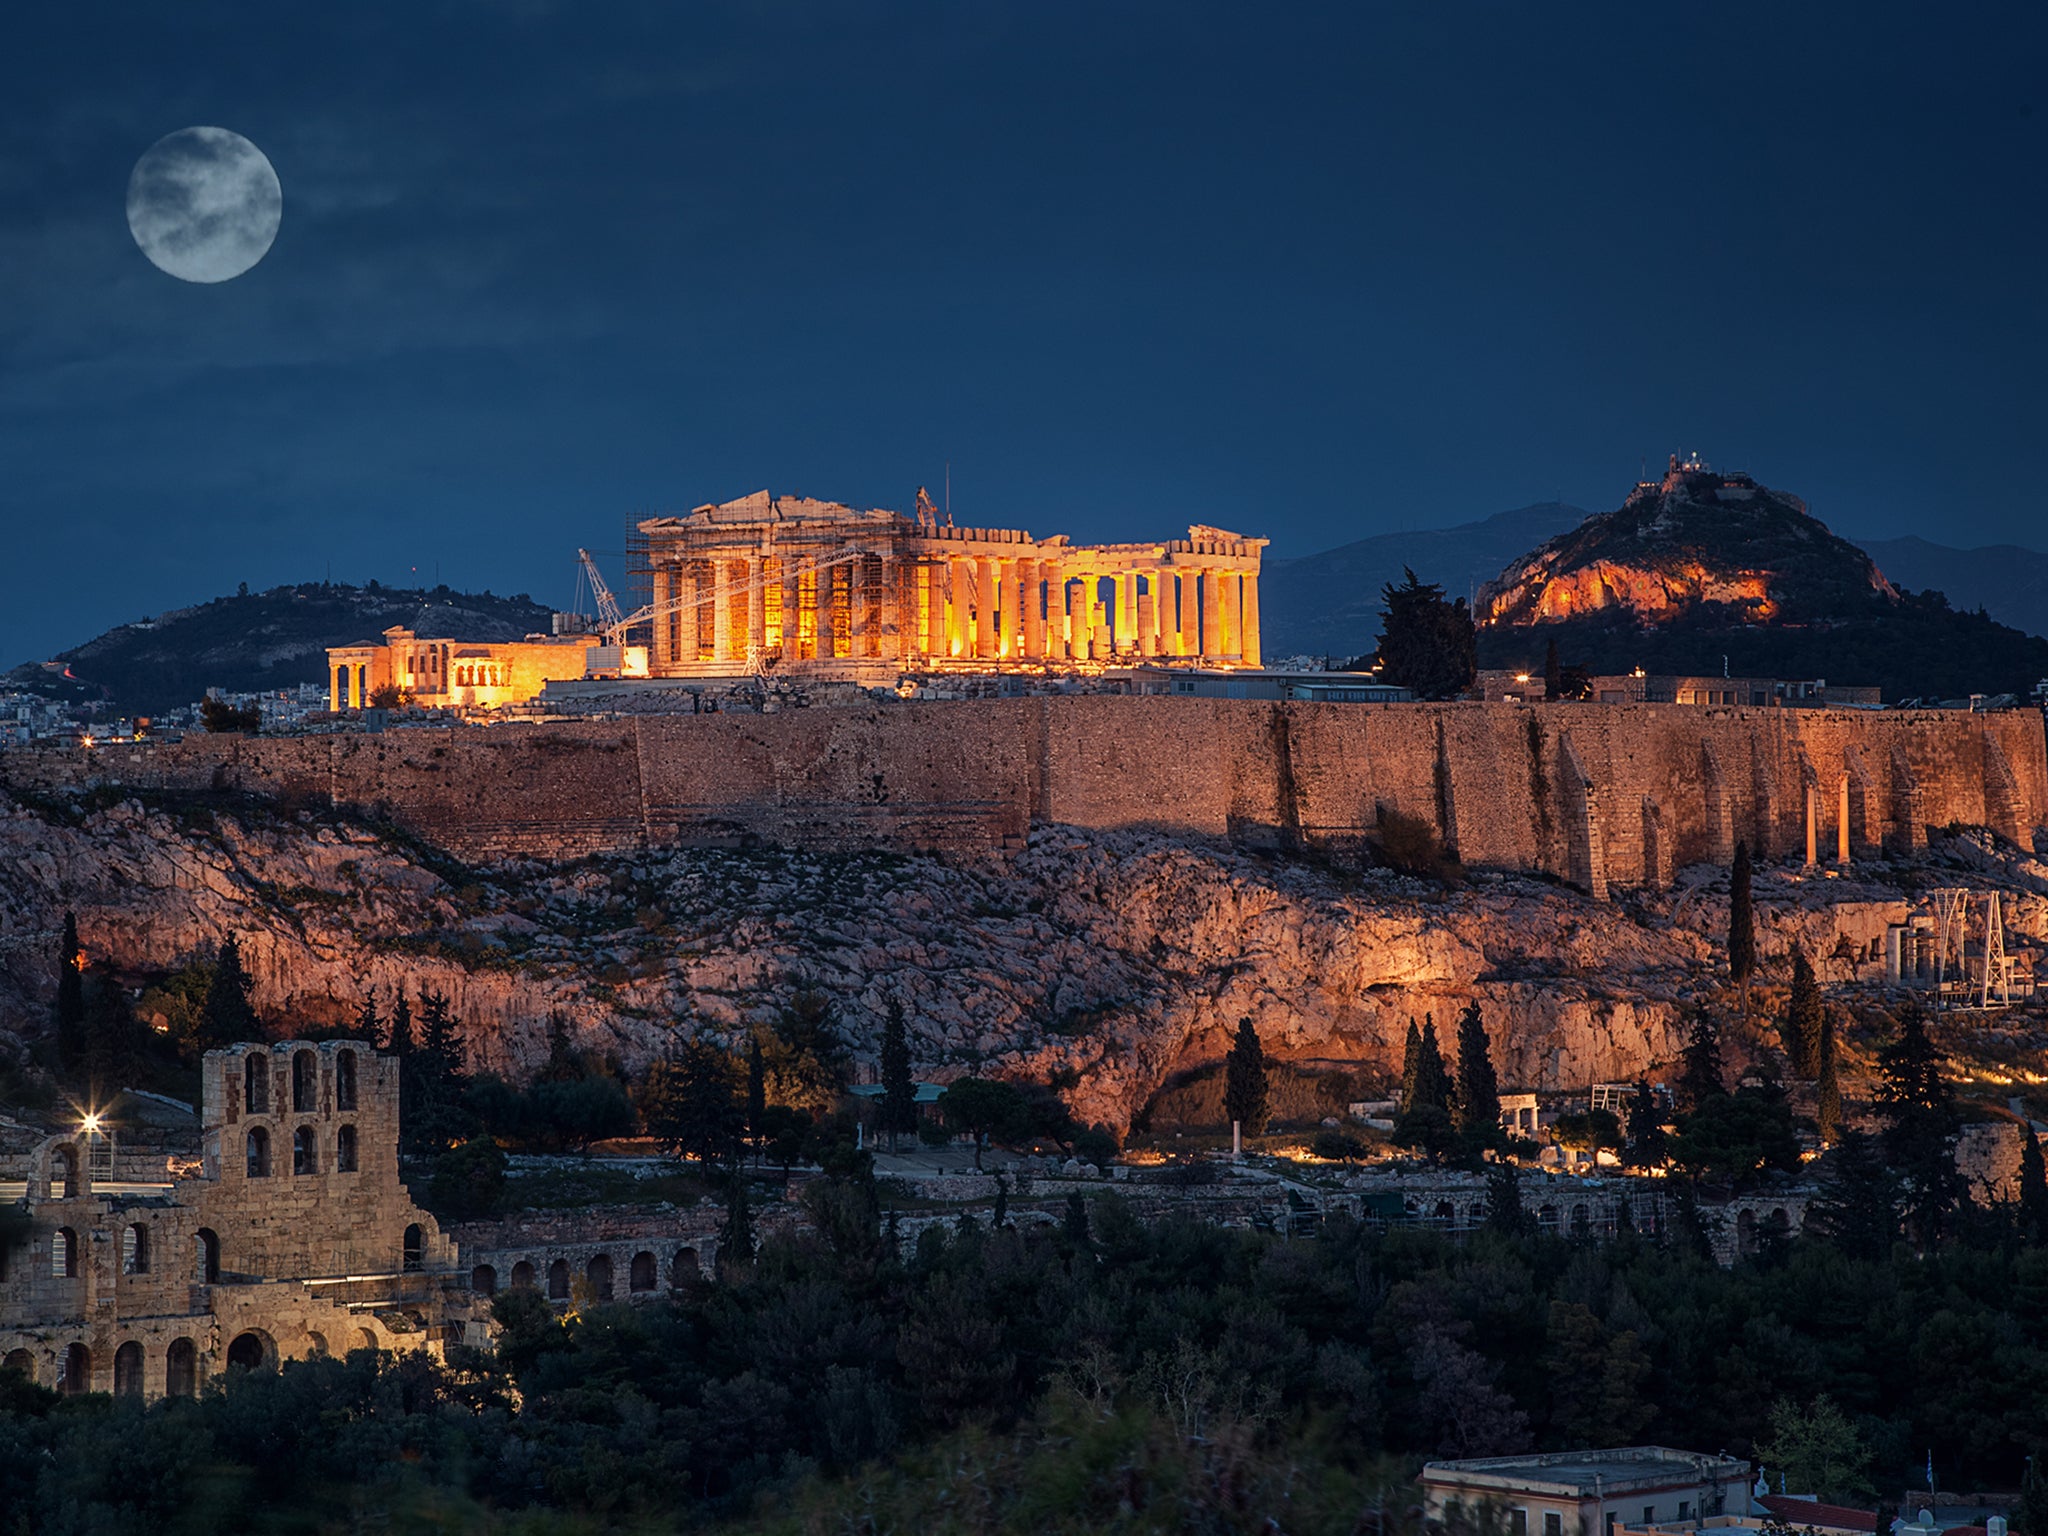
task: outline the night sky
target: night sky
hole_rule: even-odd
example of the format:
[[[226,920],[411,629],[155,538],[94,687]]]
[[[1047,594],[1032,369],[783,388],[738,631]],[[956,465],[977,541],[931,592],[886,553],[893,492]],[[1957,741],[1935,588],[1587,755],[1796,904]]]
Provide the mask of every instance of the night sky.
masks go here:
[[[432,581],[568,601],[578,543],[617,551],[627,518],[770,489],[901,508],[947,473],[957,519],[1100,539],[1166,536],[1200,520],[1272,537],[1276,554],[1303,554],[1380,531],[1455,523],[1551,497],[1606,509],[1674,449],[1797,492],[1842,532],[2043,545],[2044,29],[2038,7],[1028,4],[592,4],[228,6],[144,4],[13,7],[0,67],[0,663],[39,657],[144,613],[293,579]],[[130,168],[159,137],[192,124],[232,128],[266,152],[284,189],[282,232],[253,271],[215,286],[177,282],[142,257],[123,217]]]

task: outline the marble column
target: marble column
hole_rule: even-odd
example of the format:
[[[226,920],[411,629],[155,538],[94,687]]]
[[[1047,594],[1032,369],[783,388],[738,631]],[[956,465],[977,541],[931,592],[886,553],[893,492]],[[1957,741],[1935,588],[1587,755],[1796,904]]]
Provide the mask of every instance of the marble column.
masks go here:
[[[714,621],[713,660],[723,663],[731,660],[731,563],[723,558],[713,560],[714,597],[713,602]]]
[[[1191,567],[1180,567],[1175,572],[1178,590],[1178,614],[1176,640],[1174,655],[1189,658],[1198,654],[1199,644],[1197,572]]]
[[[857,556],[847,568],[849,578],[848,629],[849,659],[859,660],[867,656],[868,625],[867,620],[867,604],[870,593],[866,556]]]
[[[670,606],[673,596],[672,567],[658,562],[653,569],[652,599],[655,609],[651,653],[651,669],[658,674],[666,671],[672,663],[674,648],[671,642],[671,631],[676,622],[676,615]]]
[[[748,576],[747,588],[743,596],[747,606],[747,624],[748,648],[751,659],[765,658],[766,648],[766,557],[756,556],[748,559],[745,566]]]
[[[1149,581],[1150,590],[1140,593],[1137,599],[1137,640],[1141,654],[1148,657],[1155,655],[1157,648],[1157,623],[1156,602],[1157,582],[1155,577]]]
[[[1844,773],[1839,782],[1837,801],[1836,855],[1835,862],[1842,867],[1851,863],[1850,835],[1850,778]]]
[[[1254,667],[1262,665],[1262,659],[1257,590],[1258,571],[1254,569],[1244,572],[1241,611],[1241,623],[1243,632],[1242,653],[1245,664]]]
[[[1228,656],[1242,656],[1242,633],[1239,612],[1239,573],[1234,569],[1225,569],[1221,575],[1223,653]]]
[[[1003,589],[1005,597],[1004,618],[1004,652],[1011,660],[1022,660],[1025,654],[1023,629],[1025,604],[1024,574],[1030,562],[1022,560],[1011,560],[1004,563]]]
[[[1219,659],[1222,654],[1222,620],[1218,573],[1213,567],[1202,571],[1200,579],[1201,594],[1200,603],[1200,654],[1204,660]]]
[[[1126,569],[1117,573],[1116,582],[1118,611],[1115,623],[1115,645],[1119,651],[1134,652],[1138,649],[1137,640],[1138,579],[1135,570]]]
[[[1045,653],[1045,628],[1042,605],[1042,561],[1027,559],[1017,562],[1017,577],[1021,610],[1020,628],[1021,654],[1028,658],[1041,658]]]
[[[994,575],[994,560],[982,555],[973,562],[972,571],[973,586],[975,655],[984,661],[996,656],[996,624],[997,598]]]
[[[701,660],[700,637],[699,587],[695,563],[689,563],[680,567],[677,579],[680,631],[678,659],[686,668],[693,667]]]

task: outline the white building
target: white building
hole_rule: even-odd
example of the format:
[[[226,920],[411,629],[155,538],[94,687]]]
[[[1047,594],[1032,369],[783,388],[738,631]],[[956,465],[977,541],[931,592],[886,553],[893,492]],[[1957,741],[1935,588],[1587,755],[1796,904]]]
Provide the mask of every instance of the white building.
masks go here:
[[[1426,1519],[1439,1522],[1494,1505],[1507,1536],[1612,1536],[1626,1526],[1695,1522],[1718,1516],[1742,1516],[1751,1513],[1751,1463],[1735,1458],[1651,1446],[1430,1462],[1419,1476]]]

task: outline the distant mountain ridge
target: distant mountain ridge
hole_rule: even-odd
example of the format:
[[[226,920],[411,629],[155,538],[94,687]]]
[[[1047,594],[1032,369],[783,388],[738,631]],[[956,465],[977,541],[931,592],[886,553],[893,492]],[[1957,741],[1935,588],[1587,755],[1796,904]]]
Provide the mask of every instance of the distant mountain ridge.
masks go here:
[[[129,714],[154,714],[198,700],[209,686],[236,693],[276,690],[325,681],[327,648],[374,640],[387,627],[403,625],[426,637],[503,641],[550,628],[552,610],[526,596],[458,593],[444,586],[428,590],[311,582],[225,597],[120,626],[53,658],[61,672],[32,662],[0,676],[0,686],[61,696],[104,696]]]

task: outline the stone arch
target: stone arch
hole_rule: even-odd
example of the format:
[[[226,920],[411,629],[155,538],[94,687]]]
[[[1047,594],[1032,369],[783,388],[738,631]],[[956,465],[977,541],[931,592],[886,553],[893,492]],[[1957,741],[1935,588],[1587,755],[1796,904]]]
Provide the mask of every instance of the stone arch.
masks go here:
[[[600,1252],[590,1259],[586,1267],[586,1279],[590,1286],[594,1299],[605,1302],[613,1299],[613,1264],[609,1255]]]
[[[115,1352],[113,1364],[113,1391],[116,1396],[142,1397],[144,1390],[144,1354],[142,1345],[133,1339],[121,1344]]]
[[[1585,1202],[1577,1202],[1572,1206],[1570,1215],[1571,1225],[1571,1235],[1576,1238],[1583,1238],[1591,1235],[1591,1213],[1589,1204]]]
[[[264,1330],[259,1328],[246,1330],[236,1335],[227,1346],[226,1358],[229,1369],[254,1370],[274,1367],[277,1361],[277,1351],[274,1339]]]
[[[124,1227],[122,1234],[122,1271],[124,1275],[144,1275],[149,1273],[151,1256],[148,1227],[140,1223],[132,1223]]]
[[[402,1268],[406,1271],[418,1271],[424,1267],[424,1231],[420,1224],[412,1223],[405,1228],[402,1241]]]
[[[531,1261],[521,1260],[515,1263],[511,1276],[511,1284],[513,1288],[532,1289],[535,1284],[535,1271]]]
[[[264,1114],[269,1112],[269,1058],[267,1052],[253,1051],[244,1056],[244,1109],[251,1114]]]
[[[0,1362],[0,1370],[17,1372],[27,1380],[32,1381],[36,1380],[35,1359],[29,1350],[17,1348],[8,1352]]]
[[[246,1145],[246,1176],[250,1178],[261,1178],[270,1176],[270,1143],[268,1131],[259,1125],[248,1131]]]
[[[670,1283],[672,1288],[679,1288],[701,1277],[702,1271],[697,1250],[693,1247],[686,1246],[677,1249],[672,1259],[670,1271]]]
[[[293,1113],[308,1114],[315,1112],[317,1105],[317,1057],[314,1051],[303,1048],[293,1053],[291,1068],[292,1104]]]
[[[79,1162],[76,1148],[69,1144],[62,1144],[53,1148],[50,1154],[49,1173],[49,1185],[52,1199],[72,1199],[80,1193]]]
[[[1432,1211],[1433,1219],[1444,1222],[1455,1222],[1455,1212],[1452,1202],[1447,1199],[1441,1199],[1436,1202]]]
[[[293,1131],[293,1172],[296,1177],[317,1174],[317,1148],[314,1128],[310,1125],[300,1125]]]
[[[653,1252],[643,1251],[632,1256],[629,1268],[629,1291],[633,1293],[651,1292],[656,1288],[657,1276],[657,1265]]]
[[[196,1397],[199,1384],[199,1357],[197,1347],[191,1339],[182,1337],[173,1340],[166,1351],[166,1394],[172,1397]]]
[[[56,1229],[52,1240],[52,1277],[59,1279],[73,1279],[79,1276],[78,1238],[74,1229],[67,1226]]]
[[[1559,1215],[1557,1207],[1552,1204],[1544,1204],[1538,1208],[1537,1215],[1539,1230],[1553,1234],[1557,1231],[1559,1223]]]
[[[550,1300],[568,1300],[570,1292],[569,1267],[566,1260],[558,1258],[551,1263],[548,1270],[547,1294]]]
[[[336,1132],[335,1172],[353,1173],[358,1171],[358,1140],[356,1128],[352,1125],[343,1125]]]
[[[359,1327],[356,1331],[354,1347],[362,1349],[378,1350],[380,1346],[376,1335],[372,1330],[366,1327]]]
[[[474,1293],[487,1297],[495,1295],[497,1288],[497,1273],[494,1266],[485,1263],[474,1266],[471,1275],[471,1288]]]
[[[65,1350],[59,1361],[58,1390],[65,1395],[82,1395],[91,1391],[92,1353],[84,1342],[72,1342]]]
[[[211,1228],[200,1228],[195,1235],[196,1279],[199,1284],[213,1284],[219,1282],[221,1266],[219,1238]]]
[[[307,1334],[308,1355],[313,1358],[324,1358],[330,1355],[330,1346],[324,1334],[316,1330],[308,1329]]]
[[[1757,1250],[1757,1225],[1755,1211],[1745,1207],[1738,1215],[1737,1224],[1738,1252],[1744,1256],[1753,1255]]]
[[[335,1060],[335,1109],[340,1112],[354,1112],[357,1107],[358,1071],[356,1051],[345,1048],[337,1052]]]

